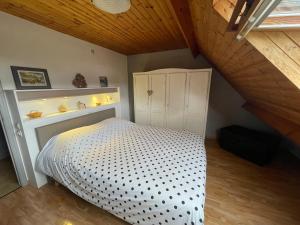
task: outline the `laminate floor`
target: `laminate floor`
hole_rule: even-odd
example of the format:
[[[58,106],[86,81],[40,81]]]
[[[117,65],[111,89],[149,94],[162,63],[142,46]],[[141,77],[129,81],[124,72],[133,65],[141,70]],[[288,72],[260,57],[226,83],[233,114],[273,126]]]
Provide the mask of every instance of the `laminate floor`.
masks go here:
[[[20,187],[18,183],[18,182],[13,165],[11,160],[8,156],[7,158],[0,160],[0,198],[13,191]]]
[[[300,224],[300,162],[294,157],[288,154],[280,154],[272,164],[266,167],[260,167],[248,162],[220,149],[215,142],[209,141],[206,145],[208,161],[207,180],[207,192],[205,212],[205,225],[296,225]],[[93,225],[123,225],[127,224],[110,214],[86,202],[73,194],[62,186],[56,186],[52,184],[48,184],[39,190],[29,186],[20,189],[0,199],[0,225]]]

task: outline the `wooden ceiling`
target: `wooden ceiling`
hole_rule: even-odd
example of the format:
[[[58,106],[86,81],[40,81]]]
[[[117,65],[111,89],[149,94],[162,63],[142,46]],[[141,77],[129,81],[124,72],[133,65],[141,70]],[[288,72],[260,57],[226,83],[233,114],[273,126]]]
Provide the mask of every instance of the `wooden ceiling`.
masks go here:
[[[68,34],[73,36],[127,55],[141,53],[183,48],[187,47],[185,40],[168,4],[168,0],[131,0],[132,5],[129,11],[116,15],[109,14],[94,7],[90,0],[0,0],[0,10],[39,24],[60,32]]]
[[[236,33],[227,31],[228,22],[223,18],[231,15],[230,11],[233,9],[231,0],[223,0],[215,1],[213,6],[213,1],[209,0],[202,1],[198,0],[189,0],[190,8],[196,36],[200,52],[208,58],[236,90],[251,104],[250,111],[256,114],[284,135],[300,144],[300,71],[300,31],[290,31],[284,32],[280,31],[250,32],[244,41],[236,41]],[[287,124],[286,120],[293,124],[283,128],[282,124]],[[218,13],[214,8],[214,6],[218,8]],[[254,110],[252,106],[257,107]],[[220,15],[224,13],[224,17]],[[224,99],[226,102],[226,95]],[[263,109],[265,113],[261,112]]]

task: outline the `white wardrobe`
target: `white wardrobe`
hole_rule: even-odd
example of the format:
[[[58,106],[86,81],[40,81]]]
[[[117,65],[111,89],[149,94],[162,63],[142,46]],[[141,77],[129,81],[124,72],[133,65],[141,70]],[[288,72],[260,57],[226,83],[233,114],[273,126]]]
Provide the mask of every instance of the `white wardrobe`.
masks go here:
[[[141,124],[182,130],[183,129],[198,133],[204,137],[205,135],[209,95],[210,82],[211,78],[211,69],[195,69],[191,70],[187,69],[162,69],[148,72],[136,73],[133,74],[134,82],[134,98],[135,120],[136,124]]]

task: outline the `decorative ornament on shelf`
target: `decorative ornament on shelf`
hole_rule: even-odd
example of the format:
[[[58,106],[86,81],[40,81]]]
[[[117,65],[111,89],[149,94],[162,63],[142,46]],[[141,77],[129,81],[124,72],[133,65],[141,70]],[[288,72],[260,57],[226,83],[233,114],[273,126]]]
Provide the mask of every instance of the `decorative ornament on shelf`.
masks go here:
[[[63,113],[68,111],[68,109],[66,105],[62,104],[58,107],[59,112]]]
[[[83,103],[79,101],[77,103],[78,109],[83,110],[81,109],[86,109],[86,104]]]
[[[77,73],[72,83],[75,87],[80,88],[87,88],[87,83],[84,76],[82,75],[83,74]]]
[[[99,79],[100,83],[100,87],[108,87],[108,80],[106,76],[100,76]]]
[[[42,112],[40,112],[36,110],[34,110],[30,111],[27,115],[30,119],[34,119],[39,118],[42,116]]]

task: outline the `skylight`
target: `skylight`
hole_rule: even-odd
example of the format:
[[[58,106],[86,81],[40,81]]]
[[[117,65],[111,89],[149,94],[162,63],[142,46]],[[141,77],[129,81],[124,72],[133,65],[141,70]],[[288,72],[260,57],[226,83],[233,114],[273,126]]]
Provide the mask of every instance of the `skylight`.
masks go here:
[[[266,29],[295,28],[299,28],[300,30],[300,0],[282,0],[277,6],[269,15],[258,28]]]

